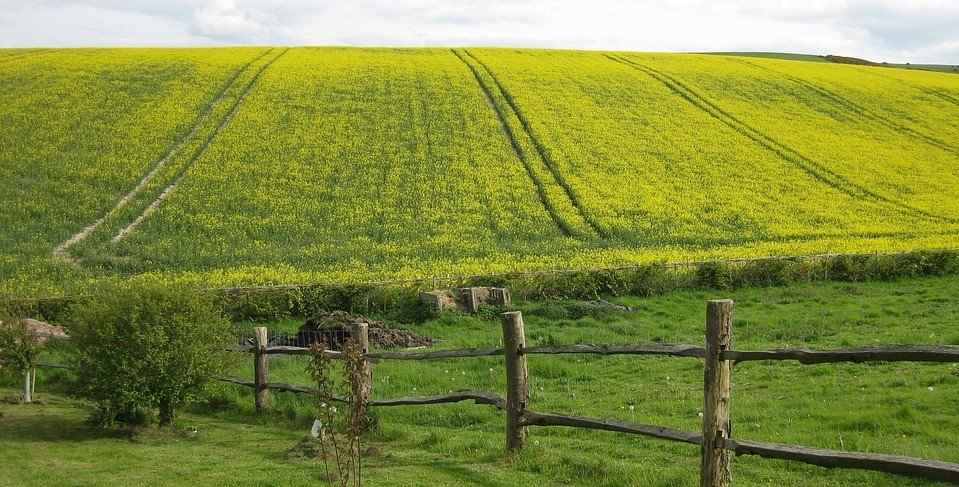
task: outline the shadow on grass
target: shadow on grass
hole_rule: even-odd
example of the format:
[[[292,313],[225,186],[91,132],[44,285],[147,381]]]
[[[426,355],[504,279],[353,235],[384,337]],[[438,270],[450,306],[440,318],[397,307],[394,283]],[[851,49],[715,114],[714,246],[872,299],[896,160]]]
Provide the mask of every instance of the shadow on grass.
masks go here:
[[[493,466],[487,463],[477,462],[467,462],[460,460],[442,460],[438,459],[431,461],[404,461],[398,464],[393,464],[389,462],[377,463],[364,467],[372,470],[368,473],[371,479],[393,468],[410,469],[416,468],[434,472],[438,476],[444,478],[454,478],[460,480],[459,485],[476,485],[488,487],[506,487],[515,485],[515,482],[503,482],[489,478],[489,472],[481,469],[470,468],[470,463]]]
[[[86,423],[86,419],[82,414],[76,415],[64,416],[61,406],[50,409],[46,406],[28,405],[15,405],[1,409],[5,416],[0,419],[0,427],[3,431],[4,442],[14,443],[33,443],[39,441],[87,441],[105,439],[129,439],[133,432],[127,429],[105,428],[98,428],[90,426]]]
[[[459,478],[464,484],[471,483],[477,485],[492,487],[506,486],[515,485],[512,483],[497,482],[484,477],[484,473],[478,470],[471,469],[465,466],[461,463],[454,463],[447,461],[440,461],[427,464],[422,466],[433,469],[451,476]]]

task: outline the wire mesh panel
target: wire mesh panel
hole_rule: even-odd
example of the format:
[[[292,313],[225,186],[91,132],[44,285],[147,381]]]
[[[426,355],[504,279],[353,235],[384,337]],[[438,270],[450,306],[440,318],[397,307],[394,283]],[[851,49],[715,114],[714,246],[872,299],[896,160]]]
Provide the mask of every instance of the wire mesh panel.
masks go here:
[[[325,329],[321,330],[300,330],[296,332],[278,332],[269,334],[267,338],[267,346],[284,346],[309,347],[316,343],[325,343],[330,350],[341,350],[344,342],[349,339],[352,335],[349,330],[339,329]],[[254,339],[251,332],[244,332],[237,337],[236,344],[242,346],[254,346]]]

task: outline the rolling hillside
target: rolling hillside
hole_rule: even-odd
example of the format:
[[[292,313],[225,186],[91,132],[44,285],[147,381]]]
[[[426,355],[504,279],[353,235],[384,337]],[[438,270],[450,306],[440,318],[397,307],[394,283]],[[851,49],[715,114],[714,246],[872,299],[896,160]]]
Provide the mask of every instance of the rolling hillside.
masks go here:
[[[0,50],[0,295],[67,293],[89,283],[140,275],[218,285],[370,280],[558,268],[595,268],[653,261],[957,247],[959,236],[959,76],[932,72],[734,56],[496,49],[229,48],[225,49],[66,49]]]

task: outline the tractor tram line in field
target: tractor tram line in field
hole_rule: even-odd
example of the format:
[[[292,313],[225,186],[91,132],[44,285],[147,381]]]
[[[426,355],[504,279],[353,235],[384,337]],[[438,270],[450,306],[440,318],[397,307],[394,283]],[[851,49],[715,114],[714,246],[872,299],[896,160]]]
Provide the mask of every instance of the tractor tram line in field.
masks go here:
[[[43,54],[47,54],[60,51],[64,49],[39,49],[23,53],[7,56],[0,59],[0,65],[21,60],[25,58],[31,57]]]
[[[230,89],[241,75],[248,70],[250,66],[270,53],[273,49],[268,49],[255,56],[237,69],[223,84],[203,110],[183,135],[176,139],[171,147],[150,169],[127,194],[120,198],[117,202],[108,212],[56,247],[53,251],[54,258],[63,259],[76,262],[69,253],[70,247],[80,243],[133,200],[178,153],[190,142],[210,116],[217,105],[227,94]]]
[[[463,48],[464,53],[471,58],[485,70],[520,123],[523,131],[528,137],[540,158],[557,184],[562,190],[580,216],[592,230],[603,239],[609,239],[610,235],[586,210],[575,192],[560,171],[533,130],[530,123],[520,109],[510,93],[500,81],[491,68],[474,54]]]
[[[817,180],[855,199],[867,198],[886,205],[897,211],[941,222],[958,223],[959,219],[931,213],[878,193],[855,183],[769,136],[743,122],[708,99],[671,76],[621,56],[607,55],[606,57],[612,61],[631,67],[657,80],[686,101],[700,109],[737,132],[777,155],[783,160],[792,164]]]
[[[110,243],[116,244],[135,230],[137,226],[167,198],[172,194],[198,160],[233,117],[240,106],[262,75],[270,66],[287,52],[290,48],[286,48],[277,55],[261,66],[243,88],[233,102],[225,116],[221,118],[213,132],[205,139],[200,147],[195,151],[191,157],[179,170],[174,176],[174,178],[142,211],[132,222],[120,230],[115,236],[111,238]]]
[[[796,76],[746,60],[737,58],[737,62],[781,76],[817,94],[836,105],[865,119],[871,120],[905,136],[919,139],[939,149],[953,153],[959,151],[959,147],[896,122],[878,113],[872,112],[867,108],[829,89],[816,85]]]
[[[959,107],[959,92],[957,92],[953,95],[934,89],[930,87],[921,85],[899,78],[877,72],[873,70],[872,70],[866,72],[874,76],[889,80],[895,81],[899,83],[950,103]]]
[[[475,78],[488,104],[493,111],[507,138],[514,153],[522,164],[536,191],[537,197],[559,231],[566,237],[572,237],[573,233],[566,221],[561,217],[547,196],[543,183],[531,166],[511,127],[507,122],[502,112],[493,99],[490,88],[474,66],[469,63],[461,54],[454,49],[450,49],[452,53],[467,66]]]

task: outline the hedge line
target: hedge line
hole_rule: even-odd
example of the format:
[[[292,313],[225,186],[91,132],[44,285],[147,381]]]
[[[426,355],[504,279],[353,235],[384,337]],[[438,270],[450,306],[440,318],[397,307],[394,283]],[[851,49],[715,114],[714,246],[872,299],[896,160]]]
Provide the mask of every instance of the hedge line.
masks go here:
[[[879,281],[915,277],[959,274],[959,250],[937,250],[890,254],[852,254],[813,258],[805,257],[706,262],[688,265],[654,264],[618,269],[488,276],[371,284],[318,284],[277,288],[210,289],[223,314],[233,320],[268,321],[290,316],[307,316],[319,309],[340,309],[358,313],[381,315],[400,322],[418,321],[430,315],[432,311],[419,306],[418,292],[436,287],[439,283],[446,288],[477,286],[507,287],[515,298],[527,300],[556,299],[595,299],[601,296],[637,295],[646,296],[679,290],[702,289],[733,289],[745,287],[776,286],[794,282],[827,281]],[[54,321],[67,306],[83,297],[15,299],[0,302],[0,306],[20,315],[39,316]]]

